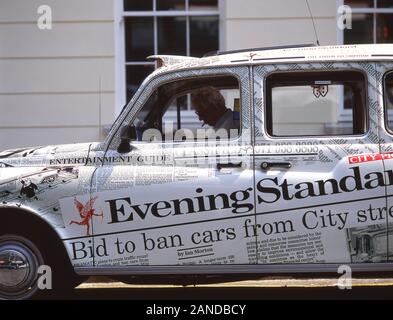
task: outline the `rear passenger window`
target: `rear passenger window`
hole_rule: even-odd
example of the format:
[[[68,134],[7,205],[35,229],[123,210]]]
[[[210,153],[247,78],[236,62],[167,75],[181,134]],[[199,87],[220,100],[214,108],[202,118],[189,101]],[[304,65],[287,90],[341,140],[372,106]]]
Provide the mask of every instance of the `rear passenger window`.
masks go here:
[[[266,124],[268,134],[272,136],[318,136],[341,135],[355,135],[365,133],[367,129],[366,114],[366,80],[363,73],[354,71],[337,71],[333,72],[287,72],[271,74],[266,80]],[[348,110],[351,116],[344,123],[340,118],[340,113],[343,109]]]
[[[393,131],[393,72],[389,72],[385,77],[385,88],[384,92],[385,100],[385,107],[387,111],[386,114],[387,122],[387,126],[390,131]]]

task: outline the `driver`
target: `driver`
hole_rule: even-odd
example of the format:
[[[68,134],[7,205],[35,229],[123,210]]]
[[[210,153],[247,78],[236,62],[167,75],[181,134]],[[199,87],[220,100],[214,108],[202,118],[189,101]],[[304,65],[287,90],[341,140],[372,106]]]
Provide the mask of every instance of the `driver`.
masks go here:
[[[210,126],[215,130],[222,129],[226,129],[229,133],[229,130],[234,129],[239,129],[239,121],[235,119],[233,111],[225,106],[225,99],[217,89],[210,86],[199,89],[191,94],[191,101],[195,109],[195,113],[199,116],[199,120]]]

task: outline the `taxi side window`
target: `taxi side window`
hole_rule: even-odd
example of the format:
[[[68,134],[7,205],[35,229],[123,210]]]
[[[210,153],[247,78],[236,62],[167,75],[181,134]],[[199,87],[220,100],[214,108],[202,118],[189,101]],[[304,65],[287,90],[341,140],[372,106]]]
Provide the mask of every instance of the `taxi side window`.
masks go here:
[[[271,136],[319,136],[342,135],[356,135],[365,133],[367,129],[366,112],[366,79],[363,73],[355,71],[330,71],[326,72],[282,72],[269,75],[266,80],[266,125],[267,133]],[[351,118],[343,123],[340,118],[340,112],[343,108],[350,111]]]
[[[141,109],[133,123],[136,128],[138,140],[143,141],[158,141],[162,139],[166,141],[178,141],[208,139],[229,139],[238,137],[240,133],[240,114],[241,108],[239,82],[234,76],[215,76],[213,77],[197,77],[190,79],[184,79],[164,84],[156,89]]]
[[[385,79],[384,84],[384,96],[387,124],[387,128],[391,131],[393,131],[393,73],[392,71],[388,73],[387,73],[384,78]]]

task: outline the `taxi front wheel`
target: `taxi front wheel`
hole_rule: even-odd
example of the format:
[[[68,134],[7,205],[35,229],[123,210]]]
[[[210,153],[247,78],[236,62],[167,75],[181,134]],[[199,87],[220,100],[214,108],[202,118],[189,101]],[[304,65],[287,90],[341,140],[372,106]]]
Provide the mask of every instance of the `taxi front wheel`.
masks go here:
[[[83,282],[84,278],[78,277],[64,261],[61,261],[60,255],[53,251],[49,250],[39,241],[35,241],[22,234],[10,233],[0,236],[0,299],[27,299],[42,294],[47,297],[56,296],[75,287]],[[40,266],[46,266],[50,267],[50,273],[45,275],[46,277],[39,286]]]
[[[26,299],[31,297],[37,292],[38,288],[37,284],[38,272],[39,267],[44,264],[43,255],[37,246],[31,241],[23,236],[12,234],[8,234],[0,236],[0,299]]]

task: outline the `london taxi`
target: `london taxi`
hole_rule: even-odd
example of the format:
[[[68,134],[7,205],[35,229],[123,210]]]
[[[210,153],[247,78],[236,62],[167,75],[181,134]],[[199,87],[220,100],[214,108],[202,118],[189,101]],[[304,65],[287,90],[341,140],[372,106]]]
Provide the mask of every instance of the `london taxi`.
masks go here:
[[[307,46],[233,52],[198,58],[154,55],[158,68],[144,82],[114,123],[106,139],[100,142],[16,149],[0,152],[0,298],[27,298],[38,291],[38,275],[44,265],[52,269],[54,290],[77,286],[85,276],[96,275],[120,276],[132,282],[133,277],[207,275],[231,275],[326,272],[336,272],[339,265],[349,264],[354,272],[393,271],[393,241],[393,44],[318,47]]]

